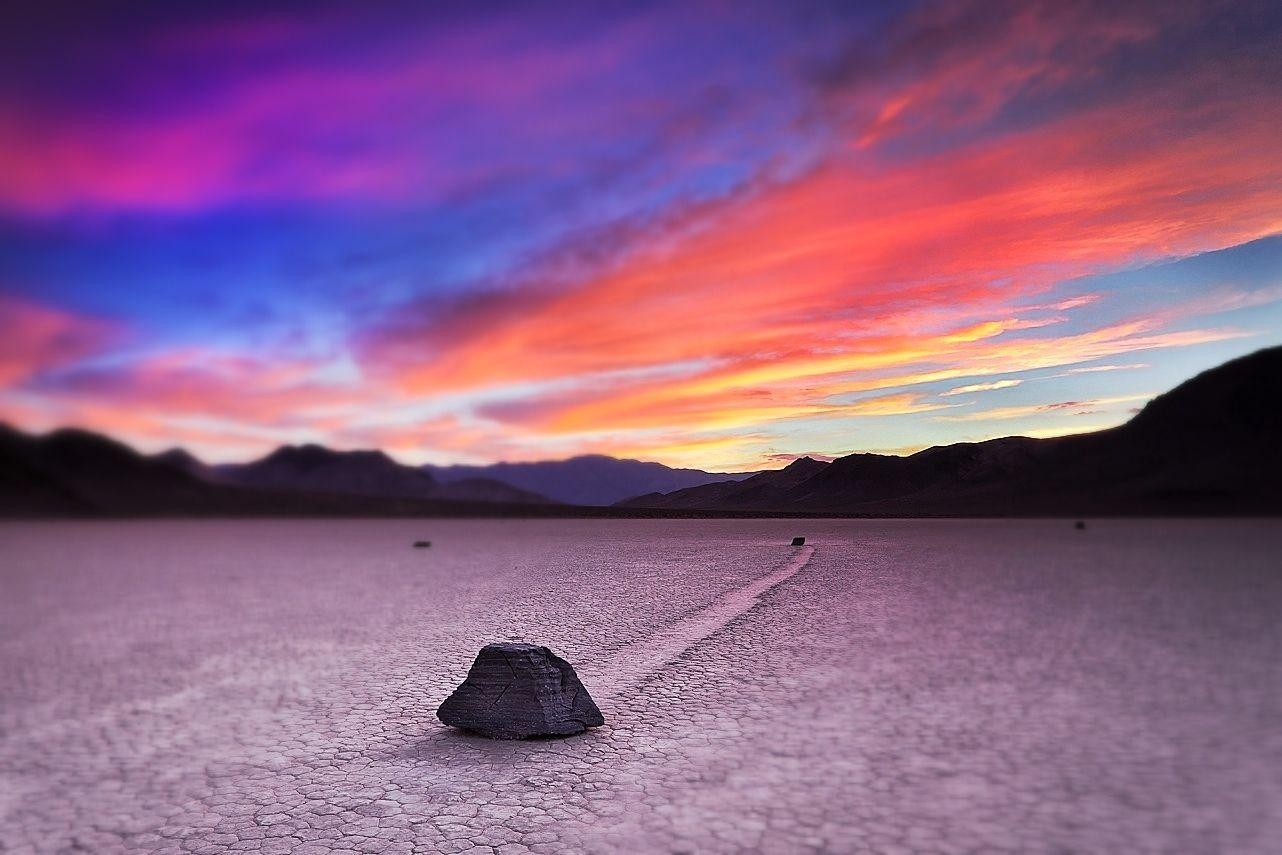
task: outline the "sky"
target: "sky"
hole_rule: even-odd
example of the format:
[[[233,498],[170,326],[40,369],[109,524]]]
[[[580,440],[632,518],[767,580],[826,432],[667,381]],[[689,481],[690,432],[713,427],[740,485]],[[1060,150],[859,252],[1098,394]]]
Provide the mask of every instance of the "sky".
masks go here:
[[[603,453],[723,471],[779,467],[800,455],[905,454],[933,445],[1010,435],[1053,436],[1119,425],[1156,394],[1222,361],[1282,341],[1282,6],[1272,2],[944,0],[940,2],[243,3],[18,4],[0,35],[0,418],[27,431],[73,424],[108,433],[149,452],[180,445],[213,462],[252,459],[285,442],[383,449],[407,463],[481,463]]]

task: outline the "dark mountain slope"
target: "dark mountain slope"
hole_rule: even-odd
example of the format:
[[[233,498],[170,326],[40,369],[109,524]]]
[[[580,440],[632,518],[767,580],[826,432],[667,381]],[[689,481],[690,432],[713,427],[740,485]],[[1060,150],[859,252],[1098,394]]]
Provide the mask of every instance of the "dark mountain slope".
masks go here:
[[[1282,513],[1282,348],[1269,348],[1207,371],[1152,401],[1127,424],[1107,431],[1050,439],[1016,437],[930,448],[905,458],[859,453],[814,466],[809,476],[799,479],[793,469],[762,473],[734,488],[684,490],[664,496],[645,496],[626,503],[630,507],[749,511],[775,510],[904,515],[931,514],[948,515]]]
[[[790,491],[822,471],[828,465],[807,456],[794,461],[782,470],[757,473],[740,481],[726,481],[702,485],[666,495],[655,493],[639,496],[619,504],[624,507],[663,508],[714,508],[731,507],[754,508],[762,507],[773,509],[790,500]]]
[[[283,491],[323,492],[400,498],[535,504],[548,502],[545,497],[489,479],[468,479],[449,485],[439,483],[430,473],[397,463],[381,451],[336,451],[317,445],[283,446],[257,462],[216,466],[216,478],[224,482],[259,488]]]
[[[176,447],[151,456],[151,459],[204,479],[213,477],[213,470],[185,449]]]
[[[111,507],[127,512],[146,512],[167,507],[193,507],[208,498],[208,487],[193,476],[162,461],[146,458],[121,443],[84,430],[61,429],[39,438],[0,425],[0,510],[7,514],[85,512]]]
[[[149,458],[118,442],[84,430],[66,429],[35,437],[0,424],[0,516],[19,517],[76,516],[482,516],[538,513],[551,505],[509,504],[450,498],[406,498],[347,494],[339,492],[268,489],[208,481],[188,470],[194,458],[167,453]]]

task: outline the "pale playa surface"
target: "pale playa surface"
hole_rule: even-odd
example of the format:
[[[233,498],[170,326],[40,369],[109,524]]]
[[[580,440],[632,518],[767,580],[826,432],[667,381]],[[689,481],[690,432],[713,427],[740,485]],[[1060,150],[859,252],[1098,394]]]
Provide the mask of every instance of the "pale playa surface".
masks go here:
[[[1268,852],[1282,836],[1282,526],[1275,522],[1094,522],[1082,533],[1064,521],[597,521],[499,522],[262,521],[3,524],[0,533],[0,852],[198,852],[202,853],[686,851],[987,851]],[[508,637],[545,643],[572,662],[606,715],[607,726],[567,740],[495,743],[446,729],[432,715],[484,643]],[[794,533],[808,535],[807,548],[788,547]]]

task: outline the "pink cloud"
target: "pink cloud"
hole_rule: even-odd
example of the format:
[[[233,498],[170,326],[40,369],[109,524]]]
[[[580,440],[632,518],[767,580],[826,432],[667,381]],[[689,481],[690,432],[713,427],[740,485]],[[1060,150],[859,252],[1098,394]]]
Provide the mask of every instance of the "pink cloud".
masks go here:
[[[525,143],[591,131],[591,119],[554,106],[571,85],[608,73],[624,60],[643,35],[637,29],[615,32],[613,40],[593,40],[568,46],[530,41],[515,22],[466,31],[433,33],[415,51],[332,58],[319,49],[243,73],[233,71],[248,52],[271,50],[286,56],[301,43],[331,41],[347,22],[326,16],[312,24],[270,18],[160,33],[138,49],[183,57],[193,51],[216,53],[228,69],[213,91],[194,91],[188,99],[125,109],[74,112],[30,104],[0,110],[0,194],[0,209],[40,216],[82,211],[138,211],[187,212],[240,203],[340,200],[369,203],[438,201],[517,167],[520,150],[494,150],[484,162],[472,156],[483,135],[496,142],[517,126]]]
[[[95,401],[101,405],[170,418],[199,417],[271,427],[322,425],[327,414],[342,413],[335,423],[343,423],[354,406],[369,403],[377,393],[352,383],[321,381],[321,364],[272,354],[254,355],[195,347],[165,350],[118,365],[67,372],[49,392],[55,396]]]
[[[86,358],[104,353],[123,338],[124,329],[112,322],[56,308],[13,296],[0,295],[0,329],[5,333],[0,338],[0,389],[10,389],[43,373],[72,365]]]

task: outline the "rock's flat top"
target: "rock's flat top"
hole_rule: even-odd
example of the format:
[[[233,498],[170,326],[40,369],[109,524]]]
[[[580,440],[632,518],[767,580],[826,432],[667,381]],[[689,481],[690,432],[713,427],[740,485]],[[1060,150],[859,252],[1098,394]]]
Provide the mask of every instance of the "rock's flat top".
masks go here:
[[[519,739],[540,736],[570,735],[604,724],[602,714],[570,665],[545,646],[523,643],[504,642],[487,645],[478,654],[465,681],[440,706],[436,714],[445,724],[499,739]]]
[[[424,533],[421,521],[180,521],[0,524],[0,850],[9,855],[68,852],[142,855],[432,855],[436,853],[839,852],[1275,852],[1282,835],[1282,731],[1277,663],[1282,660],[1282,528],[1274,521],[1090,521],[1086,537],[1068,521],[807,520],[805,533],[815,552],[795,574],[784,572],[811,547],[789,548],[796,521],[432,521],[430,561],[406,546]],[[486,640],[533,637],[569,658],[608,719],[587,738],[503,741],[464,737],[435,720],[431,706],[451,693]]]

